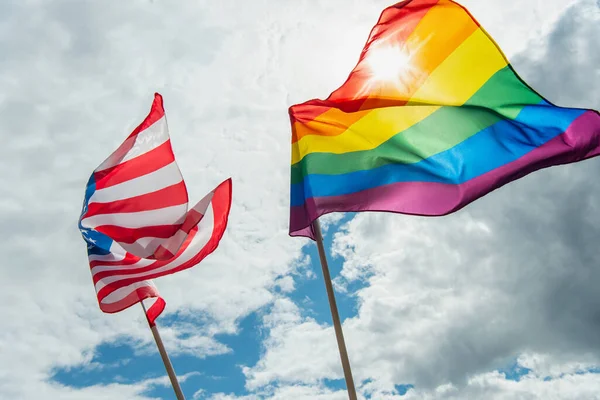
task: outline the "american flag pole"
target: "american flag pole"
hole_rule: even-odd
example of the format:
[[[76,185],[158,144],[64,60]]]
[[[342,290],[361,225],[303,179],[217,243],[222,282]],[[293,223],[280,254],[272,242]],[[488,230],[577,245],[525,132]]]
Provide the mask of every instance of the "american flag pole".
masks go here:
[[[131,133],[120,146],[94,170],[88,181],[78,226],[86,243],[90,270],[100,309],[106,313],[117,313],[144,299],[155,299],[152,305],[141,303],[145,315],[178,400],[185,400],[174,370],[154,321],[163,311],[166,303],[151,280],[191,268],[199,263],[217,248],[227,226],[232,196],[231,178],[225,180],[205,196],[194,207],[189,207],[187,188],[172,149],[162,96],[156,92],[151,108],[146,118]]]
[[[177,400],[185,400],[184,396],[173,367],[170,360],[163,343],[157,327],[156,323],[148,321],[149,325],[154,338],[158,349],[167,372],[173,388],[176,394]],[[143,301],[139,301],[142,307],[145,315],[147,315],[147,311]]]

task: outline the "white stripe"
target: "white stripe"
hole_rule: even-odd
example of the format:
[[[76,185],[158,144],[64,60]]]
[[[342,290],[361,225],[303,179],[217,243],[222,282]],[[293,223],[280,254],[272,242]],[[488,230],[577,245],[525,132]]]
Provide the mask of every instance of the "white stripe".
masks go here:
[[[202,250],[212,236],[214,228],[214,217],[212,203],[208,209],[205,216],[197,226],[198,230],[191,242],[184,252],[178,257],[171,262],[159,268],[142,273],[127,275],[114,275],[103,278],[97,282],[95,287],[97,292],[101,290],[105,286],[111,283],[122,279],[141,278],[146,276],[165,272],[178,267],[192,258]]]
[[[154,254],[156,250],[160,245],[169,240],[169,238],[144,237],[139,239],[135,242],[131,244],[125,243],[120,243],[123,248],[128,252],[133,254],[139,257],[148,257]]]
[[[136,290],[136,289],[146,287],[150,287],[157,290],[153,282],[149,280],[144,280],[146,281],[136,282],[124,287],[118,289],[112,292],[102,299],[100,303],[105,304],[115,303],[123,299]]]
[[[88,259],[90,262],[93,261],[98,261],[109,262],[120,261],[124,259],[126,255],[122,254],[116,254],[111,253],[104,255],[100,255],[92,254],[88,255]]]
[[[141,301],[143,302],[146,309],[146,310],[150,310],[151,307],[158,301],[159,297],[150,297],[152,298],[147,298]]]
[[[121,254],[125,256],[126,252],[117,241],[113,241],[109,250],[110,250],[111,253],[117,254]]]
[[[125,251],[117,242],[113,241],[109,250],[110,253],[105,255],[88,255],[88,259],[91,263],[91,261],[99,260],[104,262],[115,261],[122,261],[125,257]]]
[[[165,115],[153,124],[132,138],[129,138],[94,171],[97,172],[110,168],[148,152],[158,147],[169,140],[168,128]]]
[[[155,210],[127,213],[101,214],[88,217],[81,221],[82,226],[88,228],[94,228],[105,225],[112,225],[127,228],[138,228],[151,226],[181,224],[185,218],[187,211],[187,203],[180,205],[168,207]]]
[[[124,271],[133,269],[140,268],[150,265],[156,262],[156,260],[142,259],[133,264],[129,265],[97,265],[91,269],[92,276],[103,271],[122,270]]]
[[[112,167],[119,164],[121,160],[133,146],[136,138],[128,138],[101,164],[93,172],[98,172]]]
[[[98,265],[91,269],[93,275],[101,271],[124,270],[129,270],[147,266],[157,262],[157,260],[151,259],[145,259],[142,257],[148,257],[128,250],[131,253],[143,259],[134,264],[128,265]],[[188,235],[188,234],[180,230],[179,229],[171,239],[149,238],[141,238],[136,242],[141,247],[143,242],[148,242],[152,240],[157,240],[168,241],[162,245],[173,254],[176,254],[181,245]],[[171,244],[169,242],[176,238],[177,243]],[[114,260],[115,261],[120,261],[124,259],[124,256]],[[147,256],[154,254],[155,249]],[[122,244],[124,247],[128,244]],[[142,249],[142,253],[146,250]],[[109,262],[113,260],[105,260]]]
[[[172,254],[175,255],[185,240],[188,234],[180,229],[170,238],[163,243],[162,244],[163,247]]]
[[[212,192],[211,192],[198,202],[192,209],[200,213],[201,214],[205,214],[206,209],[207,209],[211,202],[214,195],[214,191]]]
[[[185,240],[188,234],[180,229],[170,238],[164,243],[161,243],[163,247],[172,254],[175,255]],[[193,210],[199,213],[198,221],[195,225],[199,225],[204,217],[207,209],[211,204],[212,199],[214,195],[214,191],[208,194],[193,207]]]
[[[106,203],[125,199],[145,194],[151,193],[181,182],[183,178],[179,169],[175,161],[151,173],[126,181],[122,183],[95,191],[89,200],[88,204],[97,203]]]
[[[169,140],[169,135],[166,117],[165,115],[149,127],[137,135],[134,145],[123,159],[122,163],[146,153],[160,146]]]

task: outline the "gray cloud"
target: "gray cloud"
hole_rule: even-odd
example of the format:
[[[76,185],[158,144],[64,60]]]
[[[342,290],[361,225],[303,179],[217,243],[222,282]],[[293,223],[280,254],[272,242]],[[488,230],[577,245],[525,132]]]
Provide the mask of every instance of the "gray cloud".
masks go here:
[[[561,390],[545,397],[561,383],[543,383],[544,373],[537,366],[524,383],[506,381],[503,376],[488,372],[510,365],[516,356],[531,354],[545,354],[556,369],[568,374],[562,365],[573,363],[590,366],[600,364],[598,331],[600,302],[596,290],[600,277],[597,266],[596,245],[600,225],[597,200],[600,189],[596,173],[600,161],[593,159],[579,164],[552,168],[537,172],[496,191],[455,214],[440,218],[424,218],[386,214],[360,214],[336,233],[333,252],[344,259],[344,268],[337,282],[364,280],[368,285],[356,293],[359,303],[359,315],[344,322],[347,340],[356,381],[373,380],[363,387],[384,398],[394,398],[394,385],[412,383],[417,387],[413,398],[573,398],[570,390]],[[532,41],[533,52],[525,52],[513,58],[513,65],[525,80],[551,100],[561,105],[600,108],[599,43],[591,38],[600,37],[600,17],[597,9],[589,0],[580,2],[565,12],[548,35]],[[324,357],[323,349],[315,343],[332,335],[331,328],[314,326],[306,333],[310,321],[301,321],[284,335],[277,329],[272,334],[275,341],[258,364],[247,372],[250,384],[265,385],[269,382],[313,382],[315,377],[342,378],[337,356]],[[599,378],[588,374],[581,378],[581,396],[593,394]],[[310,373],[284,369],[281,364],[302,365],[313,359]],[[299,332],[312,339],[314,353],[306,354],[308,343],[298,344]],[[303,348],[302,355],[293,349]]]
[[[447,381],[464,383],[471,374],[492,370],[522,352],[549,353],[560,359],[576,359],[600,361],[598,332],[600,321],[598,311],[600,304],[596,291],[600,276],[597,266],[596,239],[600,233],[597,200],[600,187],[595,178],[599,161],[594,159],[583,163],[544,170],[512,183],[454,215],[439,219],[426,219],[397,216],[362,216],[351,224],[347,234],[354,239],[341,243],[341,250],[351,244],[361,256],[353,264],[371,264],[379,274],[392,279],[397,285],[396,307],[383,306],[377,299],[378,276],[369,279],[371,286],[360,293],[363,302],[361,313],[371,321],[369,327],[379,332],[380,340],[391,342],[416,334],[414,325],[418,326],[429,320],[429,331],[421,331],[421,340],[398,351],[382,349],[368,358],[374,362],[381,359],[404,364],[398,371],[398,378],[426,386],[441,384]],[[532,86],[558,104],[600,108],[599,64],[600,44],[588,38],[600,37],[600,15],[589,1],[570,8],[562,17],[544,43],[545,50],[539,59],[529,59],[525,53],[515,58],[514,65]],[[415,300],[402,307],[407,290]],[[394,284],[384,285],[391,291]]]

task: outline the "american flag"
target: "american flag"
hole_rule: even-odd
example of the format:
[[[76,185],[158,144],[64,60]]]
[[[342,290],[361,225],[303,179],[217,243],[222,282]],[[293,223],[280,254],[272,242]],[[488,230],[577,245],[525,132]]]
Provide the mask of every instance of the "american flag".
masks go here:
[[[155,300],[148,309],[147,316],[150,323],[164,310],[165,303],[151,279],[180,271],[194,266],[215,250],[226,229],[231,203],[231,178],[224,181],[189,210],[187,189],[172,150],[162,98],[157,92],[148,116],[110,156],[92,173],[87,185],[83,207],[79,222],[79,228],[87,244],[88,259],[100,309],[107,313],[115,313],[147,298]]]

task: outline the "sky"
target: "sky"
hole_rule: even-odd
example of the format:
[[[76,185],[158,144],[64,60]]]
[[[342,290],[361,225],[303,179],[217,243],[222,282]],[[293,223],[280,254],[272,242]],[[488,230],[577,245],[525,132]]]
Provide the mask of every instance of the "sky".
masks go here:
[[[231,0],[98,2],[66,0],[5,0],[0,3],[0,225],[0,399],[171,400],[174,396],[140,306],[115,314],[103,314],[98,307],[86,257],[85,244],[76,226],[88,177],[146,115],[155,91],[163,94],[174,152],[194,203],[228,176],[233,178],[233,203],[227,231],[218,249],[195,268],[155,280],[168,306],[157,323],[188,400],[343,400],[347,396],[314,242],[288,236],[290,133],[288,106],[313,98],[324,98],[345,81],[381,11],[393,3],[380,0]],[[600,399],[600,308],[597,240],[600,235],[600,158],[542,170],[503,187],[454,214],[436,219],[387,214],[334,214],[321,219],[355,383],[361,399],[401,400],[424,399]],[[461,0],[505,51],[518,73],[541,94],[557,105],[600,109],[600,2],[596,0]]]

